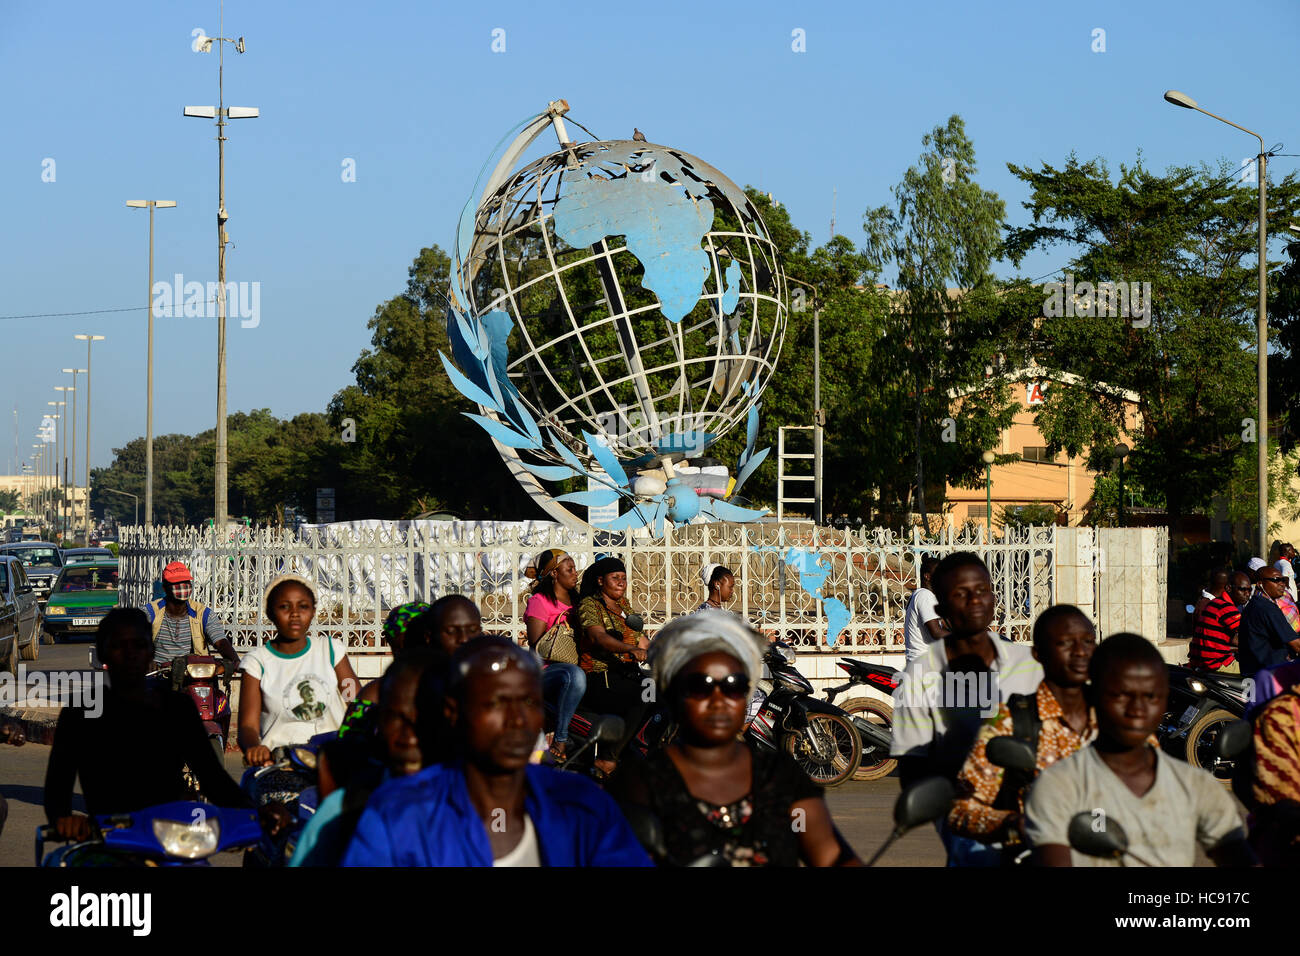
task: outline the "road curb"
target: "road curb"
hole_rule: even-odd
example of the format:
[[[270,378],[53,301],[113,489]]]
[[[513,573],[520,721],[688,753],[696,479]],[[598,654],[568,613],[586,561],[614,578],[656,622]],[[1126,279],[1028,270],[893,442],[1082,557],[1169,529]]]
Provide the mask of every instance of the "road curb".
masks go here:
[[[46,745],[52,745],[60,708],[38,708],[4,707],[0,709],[0,719],[17,722],[22,728],[27,742]]]

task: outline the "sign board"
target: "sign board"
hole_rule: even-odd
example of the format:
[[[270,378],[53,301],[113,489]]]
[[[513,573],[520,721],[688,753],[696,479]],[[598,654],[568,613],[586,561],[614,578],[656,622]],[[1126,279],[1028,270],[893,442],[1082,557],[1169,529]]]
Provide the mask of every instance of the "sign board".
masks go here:
[[[1026,405],[1029,406],[1043,404],[1047,382],[1035,381],[1026,384]]]
[[[335,490],[331,488],[318,488],[316,498],[316,521],[320,524],[332,523],[335,519]]]

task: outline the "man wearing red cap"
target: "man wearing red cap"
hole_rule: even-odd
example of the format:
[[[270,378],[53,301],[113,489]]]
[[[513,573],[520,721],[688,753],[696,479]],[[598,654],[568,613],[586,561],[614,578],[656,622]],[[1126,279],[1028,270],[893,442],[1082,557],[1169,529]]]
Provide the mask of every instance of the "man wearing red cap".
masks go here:
[[[220,622],[210,608],[190,600],[193,590],[191,573],[184,563],[174,560],[163,569],[162,578],[165,597],[146,604],[145,611],[153,628],[155,666],[166,666],[173,660],[190,654],[209,655],[216,649],[230,666],[230,674],[238,667],[239,660]]]

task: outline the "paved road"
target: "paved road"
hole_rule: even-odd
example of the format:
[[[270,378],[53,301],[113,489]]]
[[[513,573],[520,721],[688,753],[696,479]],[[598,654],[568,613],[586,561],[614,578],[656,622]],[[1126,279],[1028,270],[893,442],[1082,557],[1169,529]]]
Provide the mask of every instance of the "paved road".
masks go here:
[[[35,827],[45,822],[42,806],[44,776],[49,753],[48,746],[28,744],[20,748],[5,747],[0,752],[0,792],[9,802],[9,819],[0,838],[0,867],[31,866],[34,862],[33,839]],[[861,856],[867,857],[884,841],[892,825],[892,804],[898,790],[896,777],[868,783],[850,783],[829,792],[828,802],[837,825]],[[903,837],[879,863],[883,866],[942,866],[944,858],[942,847],[933,828],[921,828]],[[237,779],[242,771],[240,754],[227,754],[225,762],[228,771]],[[238,866],[239,857],[227,855],[217,860],[218,865]]]

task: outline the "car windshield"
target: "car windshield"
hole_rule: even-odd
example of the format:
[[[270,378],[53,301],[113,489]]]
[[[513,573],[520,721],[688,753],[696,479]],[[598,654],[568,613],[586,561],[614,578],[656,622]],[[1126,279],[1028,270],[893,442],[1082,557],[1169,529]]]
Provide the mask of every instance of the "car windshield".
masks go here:
[[[17,551],[16,555],[27,568],[60,568],[62,564],[57,549],[52,548],[24,548]]]
[[[70,568],[64,572],[58,589],[60,593],[94,590],[115,590],[118,586],[118,569],[105,567],[93,567],[89,568]]]

